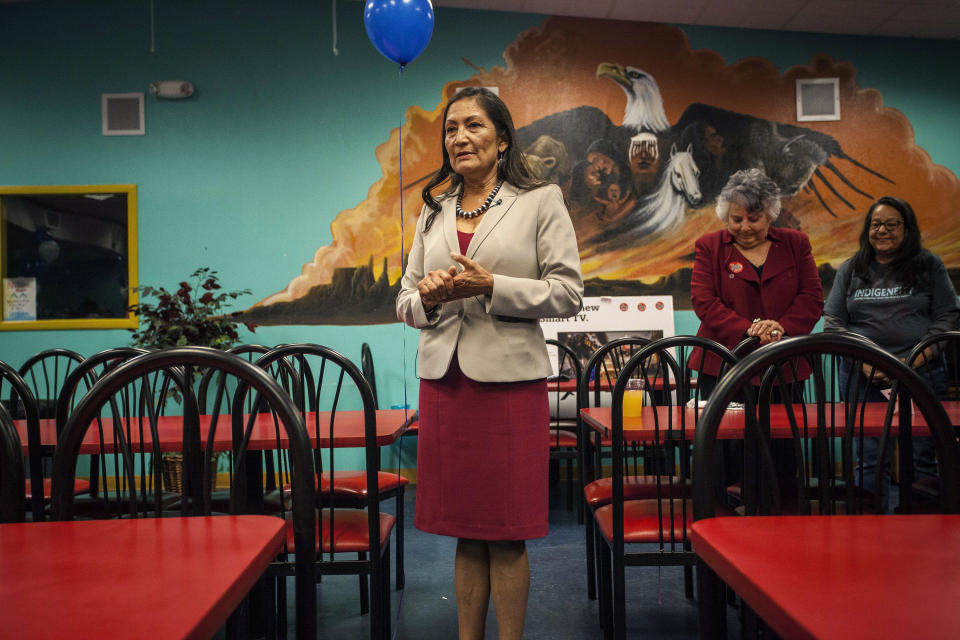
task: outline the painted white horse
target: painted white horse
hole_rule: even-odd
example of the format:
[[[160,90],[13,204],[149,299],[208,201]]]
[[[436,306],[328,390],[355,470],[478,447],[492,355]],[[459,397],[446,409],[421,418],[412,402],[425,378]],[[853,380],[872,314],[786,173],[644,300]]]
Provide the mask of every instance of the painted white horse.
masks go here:
[[[677,151],[675,144],[671,149],[668,163],[654,192],[644,197],[637,208],[630,217],[636,221],[628,233],[633,234],[642,233],[646,234],[666,231],[678,225],[684,218],[686,203],[696,206],[702,199],[698,178],[700,172],[693,158],[692,145],[681,151]]]

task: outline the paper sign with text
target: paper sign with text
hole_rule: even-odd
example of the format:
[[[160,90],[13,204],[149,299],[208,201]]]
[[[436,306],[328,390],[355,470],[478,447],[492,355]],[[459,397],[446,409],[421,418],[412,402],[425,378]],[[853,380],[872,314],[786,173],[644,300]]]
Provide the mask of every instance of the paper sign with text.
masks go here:
[[[613,339],[630,336],[636,336],[655,339],[674,335],[674,317],[672,296],[623,296],[619,297],[584,297],[582,310],[570,318],[543,318],[540,323],[546,339],[551,338],[570,347],[584,364],[596,349]],[[556,348],[548,344],[548,350],[555,373],[559,359]],[[571,376],[573,372],[560,372]]]
[[[36,278],[3,278],[3,315],[4,321],[36,321]]]

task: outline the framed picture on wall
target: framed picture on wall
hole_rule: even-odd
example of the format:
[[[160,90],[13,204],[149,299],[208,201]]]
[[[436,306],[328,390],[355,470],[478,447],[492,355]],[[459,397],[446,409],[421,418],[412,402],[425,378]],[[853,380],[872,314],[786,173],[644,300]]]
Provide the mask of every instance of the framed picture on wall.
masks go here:
[[[82,186],[30,186],[0,187],[0,274],[3,294],[0,330],[136,328],[138,319],[128,309],[136,302],[137,270],[137,191],[135,185],[86,185]]]

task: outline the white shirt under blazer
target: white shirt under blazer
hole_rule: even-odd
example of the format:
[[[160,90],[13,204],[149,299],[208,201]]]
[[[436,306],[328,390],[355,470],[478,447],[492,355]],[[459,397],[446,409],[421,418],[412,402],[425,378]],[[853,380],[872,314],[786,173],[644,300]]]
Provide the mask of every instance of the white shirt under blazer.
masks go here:
[[[420,215],[396,305],[398,320],[420,330],[417,373],[423,379],[438,379],[444,376],[456,351],[460,370],[470,379],[483,382],[509,382],[544,378],[552,374],[539,318],[572,316],[582,308],[583,285],[576,237],[560,188],[553,184],[522,191],[505,181],[493,206],[484,214],[465,254],[493,275],[493,294],[446,302],[426,314],[416,285],[428,271],[446,269],[455,264],[449,253],[460,253],[456,224],[456,194],[439,200],[442,207],[428,233],[422,230],[431,211],[425,206]]]

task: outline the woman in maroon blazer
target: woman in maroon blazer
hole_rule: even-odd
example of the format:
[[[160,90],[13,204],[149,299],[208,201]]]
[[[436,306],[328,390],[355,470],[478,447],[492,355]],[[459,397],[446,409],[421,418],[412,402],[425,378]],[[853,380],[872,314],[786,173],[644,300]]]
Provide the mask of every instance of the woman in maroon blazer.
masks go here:
[[[824,306],[822,288],[808,238],[802,232],[770,226],[780,213],[779,191],[776,184],[758,168],[739,171],[732,175],[718,197],[717,215],[726,225],[725,229],[703,235],[696,242],[696,254],[691,283],[691,296],[694,310],[702,322],[697,334],[732,348],[746,337],[755,336],[764,344],[777,341],[785,336],[806,334],[811,331],[820,317]],[[700,374],[699,382],[703,396],[708,396],[716,381],[721,360],[707,353]],[[701,354],[696,349],[689,358],[692,367],[699,365]]]

